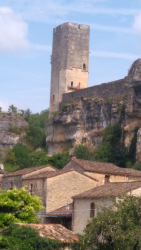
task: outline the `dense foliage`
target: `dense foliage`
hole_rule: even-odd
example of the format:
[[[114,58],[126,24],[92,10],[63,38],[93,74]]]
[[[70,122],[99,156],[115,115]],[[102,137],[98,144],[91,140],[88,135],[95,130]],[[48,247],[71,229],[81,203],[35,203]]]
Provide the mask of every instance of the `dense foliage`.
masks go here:
[[[75,153],[77,158],[80,159],[90,160],[94,161],[109,162],[113,163],[118,166],[123,167],[132,167],[136,168],[141,169],[141,164],[135,165],[136,159],[136,152],[137,132],[137,128],[135,129],[134,136],[133,138],[129,149],[125,148],[124,144],[122,142],[122,130],[119,124],[114,124],[113,126],[109,126],[105,128],[103,135],[103,140],[101,144],[96,150],[90,151],[86,146],[80,145],[76,148]]]
[[[100,250],[113,250],[117,249],[122,250],[141,250],[141,213],[140,209],[141,205],[141,197],[124,196],[119,198],[118,202],[115,202],[113,207],[108,207],[110,208],[105,207],[101,208],[101,212],[98,212],[96,217],[89,224],[85,230],[85,234],[80,239],[80,246],[75,249],[87,249],[91,250],[95,249]]]
[[[30,147],[29,146],[18,143],[11,150],[10,146],[3,150],[1,154],[3,153],[4,155],[4,159],[3,161],[5,166],[5,170],[9,171],[7,172],[12,172],[21,169],[31,167],[44,165],[49,164],[59,169],[60,169],[68,162],[69,158],[69,149],[67,152],[60,154],[54,154],[53,156],[49,157],[47,155],[47,151],[44,149],[40,149],[36,151],[35,151]]]
[[[30,227],[26,226],[20,226],[15,224],[11,224],[10,226],[2,231],[2,235],[0,238],[0,249],[17,250],[28,250],[26,249],[35,250],[40,250],[38,249],[45,250],[53,250],[61,248],[63,249],[64,244],[56,240],[51,239],[47,239],[40,237],[37,231]]]
[[[24,188],[19,189],[14,188],[13,190],[4,191],[0,191],[0,228],[2,228],[9,225],[13,222],[22,222],[27,223],[34,222],[37,220],[37,216],[34,214],[38,212],[44,207],[42,207],[42,203],[39,197],[29,195]]]

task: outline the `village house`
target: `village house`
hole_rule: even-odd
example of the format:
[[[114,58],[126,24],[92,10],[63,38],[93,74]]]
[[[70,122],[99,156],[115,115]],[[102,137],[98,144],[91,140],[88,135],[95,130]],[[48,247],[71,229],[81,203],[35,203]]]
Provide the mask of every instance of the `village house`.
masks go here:
[[[75,157],[74,157],[70,159],[70,160],[63,168],[64,170],[69,169],[76,169],[76,170],[81,172],[98,180],[99,181],[98,185],[100,186],[106,184],[104,183],[113,182],[125,182],[129,181],[129,178],[130,174],[127,170],[127,173],[124,168],[122,168],[118,167],[111,163],[99,162],[86,160],[82,160],[78,159]],[[141,178],[141,172],[140,174],[140,180]]]
[[[85,160],[78,159],[75,157],[74,157],[70,159],[70,161],[63,167],[64,171],[66,169],[75,169],[87,175],[97,179],[99,182],[98,186],[99,185],[100,186],[109,182],[121,182],[136,181],[141,180],[141,171],[136,170],[128,168],[122,168],[118,167],[111,163],[100,162]]]
[[[42,173],[49,171],[56,171],[57,169],[50,165],[44,165],[42,166],[27,168],[8,174],[5,174],[3,177],[1,189],[2,187],[2,190],[12,190],[15,186],[18,190],[19,189],[24,185],[22,185],[22,181],[23,177],[28,176],[32,176],[30,175]],[[32,187],[31,188],[32,190]]]
[[[23,186],[26,186],[28,192],[32,195],[38,195],[42,200],[43,204],[45,208],[45,211],[41,211],[39,214],[43,219],[44,223],[59,223],[64,225],[68,228],[71,228],[72,215],[69,211],[71,207],[72,212],[72,199],[71,197],[80,193],[88,190],[97,186],[98,186],[98,180],[83,173],[79,172],[76,170],[58,170],[53,167],[49,165],[38,167],[32,168],[28,168],[21,170],[15,172],[10,174],[5,175],[2,182],[2,189],[5,190],[12,189],[15,187],[19,189]]]
[[[130,182],[112,183],[108,183],[104,185],[100,186],[97,187],[72,197],[73,198],[72,227],[73,232],[81,234],[83,233],[83,231],[88,224],[91,219],[96,216],[98,209],[103,206],[108,206],[106,207],[112,206],[115,198],[122,194],[125,194],[135,196],[140,196],[141,194],[141,181],[136,181],[138,182]],[[110,199],[110,197],[112,198],[114,199]]]
[[[98,186],[98,181],[95,179],[77,171],[78,170],[60,170],[53,172],[45,172],[40,174],[28,176],[23,177],[22,184],[23,186],[27,186],[30,192],[32,185],[32,194],[38,195],[42,198],[43,204],[46,210],[39,215],[44,218],[44,223],[58,223],[65,224],[67,228],[71,228],[72,214],[68,215],[63,211],[68,212],[69,203],[70,204],[73,202],[71,197],[80,193],[88,190],[94,187]]]

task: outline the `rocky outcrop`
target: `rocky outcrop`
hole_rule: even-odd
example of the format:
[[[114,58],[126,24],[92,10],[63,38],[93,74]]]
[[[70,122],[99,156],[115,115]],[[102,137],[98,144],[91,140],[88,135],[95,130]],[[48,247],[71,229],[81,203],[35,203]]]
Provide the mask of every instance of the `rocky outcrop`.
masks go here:
[[[126,77],[124,81],[122,80],[118,81],[113,84],[113,82],[109,85],[104,84],[104,94],[102,91],[102,85],[96,88],[92,98],[92,92],[89,97],[80,98],[82,93],[78,91],[76,94],[79,98],[79,101],[77,102],[75,97],[75,102],[69,99],[69,102],[65,104],[55,116],[51,119],[46,128],[47,142],[50,156],[54,153],[62,152],[70,147],[74,147],[80,144],[86,145],[90,148],[95,148],[101,144],[103,136],[103,131],[108,125],[112,125],[116,123],[120,123],[123,130],[122,141],[128,149],[138,127],[137,142],[137,157],[138,159],[141,152],[141,90],[140,86],[141,80],[141,76],[139,73],[141,70],[141,58],[131,66],[128,77]],[[67,94],[66,93],[64,98],[67,98]],[[71,97],[69,94],[68,96],[70,99]],[[98,94],[96,97],[96,92]]]
[[[4,147],[3,148],[8,146],[12,147],[19,142],[22,135],[17,134],[13,133],[10,132],[10,128],[12,127],[10,126],[19,128],[24,127],[28,125],[27,121],[19,114],[1,113],[0,114],[0,147]]]

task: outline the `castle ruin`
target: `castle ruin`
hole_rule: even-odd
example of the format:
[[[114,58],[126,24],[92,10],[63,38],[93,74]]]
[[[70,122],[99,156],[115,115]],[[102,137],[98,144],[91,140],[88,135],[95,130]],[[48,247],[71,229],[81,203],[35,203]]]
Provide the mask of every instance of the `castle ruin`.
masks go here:
[[[67,93],[77,90],[75,89],[83,89],[88,87],[88,81],[89,59],[89,40],[90,26],[86,25],[68,22],[60,25],[53,30],[53,44],[51,60],[51,66],[52,64],[51,73],[51,79],[50,102],[50,113],[59,110],[59,104],[62,100],[62,94]]]
[[[123,130],[123,137],[122,139],[125,147],[129,148],[135,132],[138,127],[137,142],[137,160],[141,162],[140,151],[141,153],[141,70],[141,59],[137,59],[132,65],[128,74],[123,79],[117,80],[99,85],[88,87],[89,52],[89,26],[75,23],[65,23],[54,29],[53,42],[52,64],[51,81],[50,112],[50,119],[46,127],[46,140],[48,147],[48,155],[51,155],[55,153],[61,153],[67,149],[73,147],[73,149],[80,144],[85,145],[92,149],[96,148],[101,144],[103,135],[103,130],[108,126],[119,122]]]

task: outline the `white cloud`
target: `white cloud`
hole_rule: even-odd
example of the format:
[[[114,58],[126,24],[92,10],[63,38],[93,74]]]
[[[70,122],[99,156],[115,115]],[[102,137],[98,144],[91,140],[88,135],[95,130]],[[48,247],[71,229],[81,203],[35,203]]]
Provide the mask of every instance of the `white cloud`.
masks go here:
[[[29,43],[27,39],[28,28],[27,24],[23,21],[21,17],[13,12],[11,8],[3,7],[1,8],[0,9],[0,51],[14,51],[20,49],[25,49],[29,48]]]
[[[135,60],[139,58],[139,55],[130,54],[126,53],[118,53],[106,51],[91,51],[90,56],[101,57],[116,58],[131,60]]]
[[[133,24],[133,28],[137,34],[138,33],[140,36],[141,34],[141,11],[136,17],[135,15],[135,19]]]

